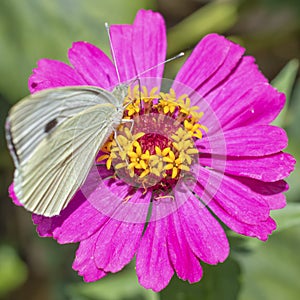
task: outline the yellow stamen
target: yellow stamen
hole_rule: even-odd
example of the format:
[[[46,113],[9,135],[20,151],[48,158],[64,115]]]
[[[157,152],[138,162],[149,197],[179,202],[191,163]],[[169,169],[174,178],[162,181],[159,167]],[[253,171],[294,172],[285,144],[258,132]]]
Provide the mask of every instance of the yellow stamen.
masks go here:
[[[159,196],[154,199],[156,200],[170,198],[174,201],[175,200],[174,196],[170,195],[166,195],[168,196]]]
[[[181,171],[189,171],[194,158],[198,155],[198,151],[194,145],[195,139],[201,139],[204,133],[208,131],[207,127],[199,123],[203,115],[198,106],[191,106],[191,99],[187,94],[177,95],[174,89],[171,88],[168,93],[159,92],[157,87],[151,89],[149,92],[145,86],[136,85],[128,89],[128,94],[123,103],[128,104],[125,110],[124,118],[131,119],[142,112],[146,114],[153,112],[160,112],[158,118],[153,118],[153,122],[157,122],[162,121],[166,115],[174,119],[174,128],[178,128],[175,133],[171,134],[170,140],[166,144],[164,148],[155,145],[155,153],[151,154],[144,139],[140,144],[139,140],[146,134],[143,131],[133,135],[130,129],[124,125],[120,125],[116,143],[113,134],[101,150],[103,152],[97,161],[101,161],[106,160],[106,166],[109,170],[114,162],[114,169],[122,169],[132,177],[136,175],[135,179],[145,187],[152,183],[157,184],[157,180],[156,176],[162,178],[161,186],[166,184],[166,180],[179,178],[181,175]]]

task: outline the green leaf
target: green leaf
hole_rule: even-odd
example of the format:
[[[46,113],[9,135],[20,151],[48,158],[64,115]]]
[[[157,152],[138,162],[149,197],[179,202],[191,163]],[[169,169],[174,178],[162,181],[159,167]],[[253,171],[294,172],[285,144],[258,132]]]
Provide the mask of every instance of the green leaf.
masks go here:
[[[296,147],[294,148],[298,148],[300,146],[300,142],[298,138],[300,134],[299,117],[300,119],[300,79],[298,79],[295,85],[295,87],[292,94],[291,104],[290,108],[288,112],[288,117],[289,121],[288,123],[287,130],[289,134],[289,136],[291,136],[293,140],[292,141],[295,145]]]
[[[285,208],[278,210],[271,210],[271,217],[276,221],[277,227],[273,234],[278,234],[285,230],[296,226],[300,226],[300,203],[289,202]],[[231,248],[238,252],[242,252],[244,251],[248,252],[260,247],[265,244],[261,240],[254,238],[242,235],[241,235],[231,230],[227,232],[227,236],[229,237]]]
[[[300,116],[300,80],[298,79],[292,94],[291,104],[289,109],[287,113],[287,131],[289,139],[288,147],[284,150],[286,151],[294,156],[298,162],[300,161],[300,151],[299,153],[300,146],[300,142],[299,138],[300,134],[300,128],[299,124]],[[299,163],[297,163],[295,169],[287,179],[287,181],[290,187],[286,194],[287,198],[289,202],[296,201],[300,201],[300,187],[299,183],[300,173]]]
[[[281,127],[285,125],[287,109],[288,109],[290,97],[295,81],[299,66],[299,61],[296,59],[292,59],[294,60],[289,61],[276,77],[271,83],[278,91],[285,93],[286,97],[286,103],[284,108],[276,119],[273,123],[273,125],[280,126],[282,126]]]
[[[263,243],[253,251],[247,254],[243,253],[234,253],[234,255],[240,263],[243,276],[239,300],[273,300],[282,299],[295,300],[299,299],[300,289],[299,281],[300,275],[300,258],[299,254],[300,248],[300,226],[295,226],[277,234],[272,235],[267,242]]]
[[[237,21],[237,12],[238,4],[233,2],[215,2],[205,6],[194,13],[172,28],[168,32],[168,55],[170,56],[178,53],[194,45],[205,35],[212,32],[222,33],[231,27]]]
[[[8,246],[1,246],[0,249],[0,297],[4,296],[18,287],[26,281],[27,275],[27,268],[23,261],[20,259],[14,249]]]
[[[239,283],[240,269],[237,262],[229,258],[222,264],[216,266],[204,265],[204,275],[200,282],[194,284],[190,284],[181,280],[174,276],[167,288],[160,292],[160,300],[192,300],[196,299],[215,300],[232,300],[236,299],[239,291]]]
[[[67,52],[74,41],[84,40],[92,43],[109,53],[109,47],[107,34],[104,25],[105,20],[111,24],[116,23],[127,23],[132,22],[138,9],[143,8],[154,8],[154,0],[142,0],[138,1],[126,0],[112,0],[108,1],[88,0],[28,0],[24,1],[14,0],[0,0],[0,77],[1,77],[0,86],[1,92],[13,103],[28,94],[27,84],[28,78],[39,59],[44,58],[48,58],[67,61]]]
[[[157,294],[149,290],[145,289],[138,284],[136,274],[133,266],[130,270],[128,268],[117,274],[111,274],[97,282],[91,283],[85,283],[69,286],[68,291],[67,291],[71,299],[90,300],[155,300],[159,299]]]
[[[277,224],[277,228],[275,232],[275,233],[279,233],[280,231],[288,229],[295,226],[300,226],[300,203],[288,203],[288,204],[284,209],[272,211],[271,215],[275,220]]]

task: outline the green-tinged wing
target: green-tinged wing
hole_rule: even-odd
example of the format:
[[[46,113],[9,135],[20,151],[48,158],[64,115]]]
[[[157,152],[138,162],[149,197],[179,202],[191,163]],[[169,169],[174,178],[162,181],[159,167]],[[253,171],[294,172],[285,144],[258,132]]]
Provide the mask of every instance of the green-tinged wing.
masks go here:
[[[39,144],[49,133],[54,131],[58,126],[84,110],[96,105],[101,104],[110,103],[117,106],[118,102],[114,95],[110,92],[97,87],[85,86],[76,86],[72,87],[63,87],[45,90],[36,93],[24,98],[12,108],[7,119],[6,126],[6,135],[9,149],[14,159],[15,167],[28,161],[34,151]]]
[[[111,104],[101,104],[90,108],[65,121],[55,130],[47,135],[40,143],[26,162],[20,164],[15,173],[14,186],[16,195],[25,208],[37,214],[48,216],[58,215],[62,209],[64,209],[85,180],[94,162],[95,156],[113,130],[116,125],[121,122],[122,113],[118,113],[117,108]]]

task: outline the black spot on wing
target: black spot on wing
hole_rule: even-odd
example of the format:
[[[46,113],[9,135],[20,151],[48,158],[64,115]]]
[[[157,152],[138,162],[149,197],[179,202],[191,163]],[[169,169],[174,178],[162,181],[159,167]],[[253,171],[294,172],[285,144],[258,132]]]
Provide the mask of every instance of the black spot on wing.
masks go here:
[[[52,120],[46,124],[44,129],[45,131],[45,133],[47,133],[53,129],[58,123],[57,119],[54,119]]]
[[[7,121],[6,126],[6,136],[8,147],[12,156],[16,167],[19,165],[20,161],[15,144],[14,143],[11,131],[10,123],[11,122]]]

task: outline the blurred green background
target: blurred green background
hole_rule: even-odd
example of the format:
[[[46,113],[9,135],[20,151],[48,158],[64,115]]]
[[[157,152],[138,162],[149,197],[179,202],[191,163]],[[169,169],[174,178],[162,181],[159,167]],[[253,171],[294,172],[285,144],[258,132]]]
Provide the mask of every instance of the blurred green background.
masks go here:
[[[72,270],[71,266],[75,253],[76,245],[59,245],[51,239],[38,238],[32,223],[30,214],[23,209],[13,205],[7,195],[7,189],[12,180],[13,172],[13,165],[7,150],[4,135],[4,126],[5,118],[10,107],[21,98],[28,94],[27,80],[38,59],[46,57],[66,61],[67,50],[73,41],[86,40],[109,52],[104,22],[115,23],[131,23],[138,9],[147,8],[161,12],[165,18],[168,28],[168,56],[173,55],[185,49],[188,53],[204,35],[211,32],[219,32],[238,42],[247,48],[247,54],[254,56],[263,72],[279,90],[286,92],[288,103],[285,110],[275,122],[287,130],[290,142],[287,150],[299,159],[300,139],[300,82],[298,70],[298,60],[300,56],[300,0],[248,0],[225,1],[185,0],[112,0],[108,1],[84,0],[0,0],[0,171],[1,175],[0,206],[0,299],[90,300],[167,299],[184,300],[188,299],[269,300],[300,300],[300,168],[298,167],[289,179],[290,190],[287,194],[288,205],[284,210],[274,212],[273,217],[278,221],[278,229],[265,243],[252,239],[238,236],[231,232],[228,233],[232,249],[229,259],[223,264],[216,266],[204,266],[205,274],[201,282],[193,285],[186,284],[174,278],[167,289],[158,294],[145,290],[138,285],[133,264],[128,266],[121,272],[104,279],[99,282],[87,284]],[[182,59],[166,66],[167,77],[173,77],[182,63]]]

